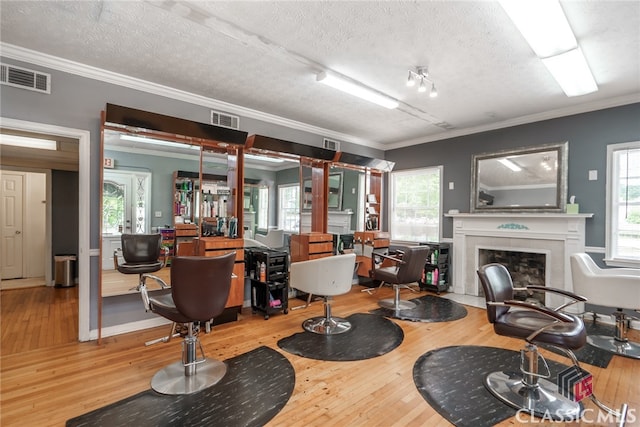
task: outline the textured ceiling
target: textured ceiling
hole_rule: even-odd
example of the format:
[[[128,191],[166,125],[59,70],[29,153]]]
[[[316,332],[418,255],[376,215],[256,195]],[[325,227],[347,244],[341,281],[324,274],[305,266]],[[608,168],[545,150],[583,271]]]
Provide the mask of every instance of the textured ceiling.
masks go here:
[[[495,1],[381,1],[321,1],[212,1],[208,2],[52,1],[4,1],[0,2],[0,40],[4,47],[19,47],[118,73],[327,130],[328,136],[386,149],[529,121],[640,101],[640,1],[565,1],[562,5],[599,85],[599,92],[568,99]],[[317,73],[325,68],[336,71],[401,101],[398,109],[391,111],[314,82]],[[409,68],[427,64],[440,97],[432,99],[405,85]]]

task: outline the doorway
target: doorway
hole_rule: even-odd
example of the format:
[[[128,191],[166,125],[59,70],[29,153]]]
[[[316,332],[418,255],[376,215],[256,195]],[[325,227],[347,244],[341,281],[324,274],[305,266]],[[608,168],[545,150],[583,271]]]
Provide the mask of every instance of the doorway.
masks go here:
[[[91,172],[90,151],[90,132],[85,130],[71,128],[0,117],[0,131],[4,133],[19,134],[37,134],[56,140],[64,139],[66,144],[74,144],[77,148],[77,154],[75,160],[75,168],[78,172],[78,278],[77,293],[78,297],[77,312],[78,338],[81,342],[97,338],[97,324],[96,320],[91,330],[90,305],[91,284],[90,279],[90,256],[99,256],[99,249],[90,250],[90,176]],[[35,156],[31,159],[34,166],[38,161],[51,162],[51,155],[44,155],[39,158]],[[45,260],[45,271],[51,271],[52,256],[47,256]],[[3,164],[6,159],[5,150],[3,150]],[[41,170],[47,167],[40,165]],[[23,163],[23,167],[29,166]],[[49,245],[49,255],[51,250]]]

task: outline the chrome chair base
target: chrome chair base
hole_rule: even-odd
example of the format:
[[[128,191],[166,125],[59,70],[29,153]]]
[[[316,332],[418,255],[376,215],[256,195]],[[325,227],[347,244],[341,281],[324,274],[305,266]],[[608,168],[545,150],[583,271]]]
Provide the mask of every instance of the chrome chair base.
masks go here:
[[[579,402],[575,402],[565,397],[559,392],[556,384],[538,377],[536,386],[526,386],[522,380],[522,372],[494,372],[487,375],[484,382],[486,388],[496,397],[512,407],[542,418],[566,421],[579,419],[583,411],[583,405]]]
[[[393,310],[409,310],[414,308],[418,305],[410,301],[404,300],[396,300],[394,297],[389,299],[384,299],[379,301],[378,303],[381,307]]]
[[[403,285],[393,284],[394,298],[390,299],[381,299],[378,303],[381,307],[397,311],[400,310],[409,310],[414,308],[418,305],[410,301],[400,299],[400,287],[405,288],[415,292],[416,291],[407,285]]]
[[[587,335],[587,341],[590,345],[615,354],[622,356],[636,359],[640,359],[640,344],[634,342],[617,340],[614,336],[593,335]]]
[[[185,367],[182,361],[179,361],[167,366],[156,373],[152,379],[151,384],[152,389],[159,393],[169,395],[180,395],[191,394],[203,390],[216,384],[223,378],[227,370],[226,364],[220,361],[213,359],[205,359],[196,365],[196,374],[188,376],[185,375]]]
[[[302,325],[306,331],[318,334],[327,335],[335,335],[344,333],[350,330],[352,325],[346,319],[335,317],[328,318],[326,317],[314,317],[304,321]]]

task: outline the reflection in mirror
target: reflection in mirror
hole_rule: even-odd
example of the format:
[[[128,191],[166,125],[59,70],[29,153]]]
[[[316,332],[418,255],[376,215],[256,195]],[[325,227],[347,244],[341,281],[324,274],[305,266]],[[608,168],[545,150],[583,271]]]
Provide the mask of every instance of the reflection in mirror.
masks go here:
[[[281,229],[293,233],[297,233],[299,229],[299,206],[300,174],[299,161],[291,155],[281,154],[272,152],[266,153],[261,150],[249,150],[245,155],[245,183],[251,185],[251,204],[255,213],[253,237],[257,234],[266,234],[269,229]],[[245,217],[244,224],[246,233],[249,222],[247,220],[247,211],[245,208]],[[250,237],[247,233],[246,237]]]
[[[114,253],[120,249],[121,243],[120,237],[122,233],[162,233],[168,251],[174,251],[175,236],[171,233],[174,221],[178,201],[175,190],[174,173],[178,171],[193,172],[197,178],[199,172],[200,152],[199,147],[175,142],[144,138],[108,129],[104,130],[104,158],[102,207],[103,211],[102,232],[102,296],[108,296],[134,292],[139,278],[135,275],[124,275],[114,269]],[[159,275],[168,276],[168,271],[162,271]]]
[[[238,237],[239,233],[237,229],[237,214],[231,189],[231,185],[228,181],[228,165],[227,152],[204,149],[202,153],[202,180],[195,193],[197,210],[196,217],[196,222],[201,227],[200,232],[203,237],[220,236]]]
[[[330,169],[330,176],[339,174],[341,182],[339,207],[338,209],[342,214],[346,216],[342,222],[342,233],[346,233],[345,224],[349,224],[348,231],[364,231],[365,185],[365,172],[354,168],[344,168],[333,165]],[[330,211],[329,215],[334,216],[334,220],[329,222],[338,223],[338,214]]]
[[[568,142],[478,155],[473,156],[472,175],[471,212],[501,211],[510,212],[526,211],[549,212],[564,212],[566,205],[567,161]]]

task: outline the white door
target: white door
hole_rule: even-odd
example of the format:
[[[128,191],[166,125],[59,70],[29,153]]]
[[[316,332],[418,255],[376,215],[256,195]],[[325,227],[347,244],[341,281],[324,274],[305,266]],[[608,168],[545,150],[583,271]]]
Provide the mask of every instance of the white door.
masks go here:
[[[23,277],[23,203],[24,174],[2,172],[1,177],[0,212],[2,213],[1,218],[1,236],[2,240],[1,247],[2,251],[1,260],[2,271],[1,276],[2,279],[10,279]]]

